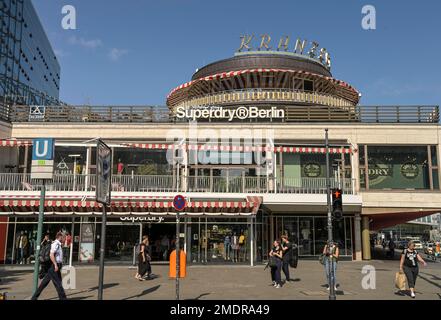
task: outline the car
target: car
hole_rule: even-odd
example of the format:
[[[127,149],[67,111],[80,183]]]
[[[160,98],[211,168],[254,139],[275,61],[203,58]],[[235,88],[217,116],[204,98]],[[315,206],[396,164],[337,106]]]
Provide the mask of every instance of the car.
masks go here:
[[[431,255],[434,254],[435,245],[432,243],[427,243],[424,248],[424,253]]]
[[[415,249],[420,250],[424,249],[423,248],[423,245],[421,241],[419,240],[413,240],[414,246],[415,244]]]
[[[399,242],[398,240],[397,247],[397,248],[403,250],[407,247],[408,241],[404,240],[400,240]]]

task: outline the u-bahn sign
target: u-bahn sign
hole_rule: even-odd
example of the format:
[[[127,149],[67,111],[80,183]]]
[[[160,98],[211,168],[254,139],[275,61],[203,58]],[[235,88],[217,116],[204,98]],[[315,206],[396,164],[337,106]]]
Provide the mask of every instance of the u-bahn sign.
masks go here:
[[[264,51],[264,52],[279,53],[291,53],[297,55],[302,55],[318,61],[329,70],[331,66],[331,58],[326,48],[320,48],[319,43],[315,41],[309,41],[305,39],[297,38],[295,44],[290,49],[290,36],[282,36],[277,43],[277,46],[274,50],[271,45],[271,36],[267,34],[263,34],[255,40],[255,35],[242,35],[240,47],[237,50],[237,54],[245,51],[249,52],[247,53],[256,51],[256,53]]]
[[[40,138],[38,139],[33,139],[32,163],[31,166],[31,179],[53,179],[54,169],[54,152],[55,144],[54,139],[50,138]]]

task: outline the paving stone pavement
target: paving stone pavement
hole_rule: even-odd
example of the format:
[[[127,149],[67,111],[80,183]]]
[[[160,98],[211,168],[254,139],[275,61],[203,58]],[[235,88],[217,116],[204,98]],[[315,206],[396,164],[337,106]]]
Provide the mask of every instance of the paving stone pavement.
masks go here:
[[[275,299],[301,299],[305,300],[318,299],[324,300],[328,299],[328,293],[325,287],[325,276],[323,267],[316,261],[300,261],[297,269],[290,269],[293,277],[296,281],[285,284],[281,289],[271,287],[269,270],[264,270],[263,264],[254,267],[246,266],[188,266],[187,271],[187,277],[181,281],[181,299],[211,299],[244,300]],[[337,281],[340,285],[337,295],[337,299],[344,299],[369,300],[373,299],[386,300],[411,300],[408,296],[397,295],[394,285],[395,273],[398,268],[398,261],[384,260],[374,260],[362,262],[339,261],[337,272]],[[175,280],[168,278],[168,265],[153,265],[153,271],[159,278],[147,281],[139,281],[134,278],[136,268],[127,266],[106,266],[104,299],[174,299],[175,291]],[[9,267],[0,267],[0,292],[8,292],[8,299],[29,299],[32,289],[32,281],[33,277],[31,268]],[[417,299],[441,300],[441,263],[429,262],[427,268],[421,267],[416,287]],[[97,298],[98,266],[77,266],[76,271],[76,290],[66,290],[68,298],[80,300]],[[376,289],[362,289],[362,269],[366,264],[375,267],[375,281]],[[57,299],[56,291],[50,283],[39,299]]]

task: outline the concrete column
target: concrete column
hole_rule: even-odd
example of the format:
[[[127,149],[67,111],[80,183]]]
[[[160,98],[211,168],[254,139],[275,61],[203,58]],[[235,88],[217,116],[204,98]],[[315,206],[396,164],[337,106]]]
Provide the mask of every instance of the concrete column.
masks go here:
[[[355,152],[357,153],[353,152],[351,156],[351,179],[353,179],[354,188],[353,192],[355,192],[355,194],[358,194],[360,190],[360,178],[359,159],[359,151]],[[353,147],[354,148],[358,150],[358,144],[354,144]]]
[[[355,261],[361,261],[362,259],[362,249],[361,222],[361,218],[359,213],[356,213],[354,219],[354,241],[355,257]]]
[[[363,216],[362,219],[362,248],[363,260],[370,260],[371,258],[370,240],[369,231],[369,217],[367,216]]]

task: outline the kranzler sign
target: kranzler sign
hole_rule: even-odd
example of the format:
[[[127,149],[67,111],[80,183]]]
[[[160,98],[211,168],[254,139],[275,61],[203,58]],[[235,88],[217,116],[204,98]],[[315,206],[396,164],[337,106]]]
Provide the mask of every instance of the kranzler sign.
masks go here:
[[[266,108],[259,108],[254,106],[248,107],[243,106],[232,109],[233,108],[225,108],[220,106],[218,107],[195,107],[186,109],[185,107],[178,107],[176,110],[176,114],[177,118],[191,120],[195,121],[200,120],[226,120],[230,122],[236,120],[259,119],[283,119],[285,116],[285,111],[276,107]]]

